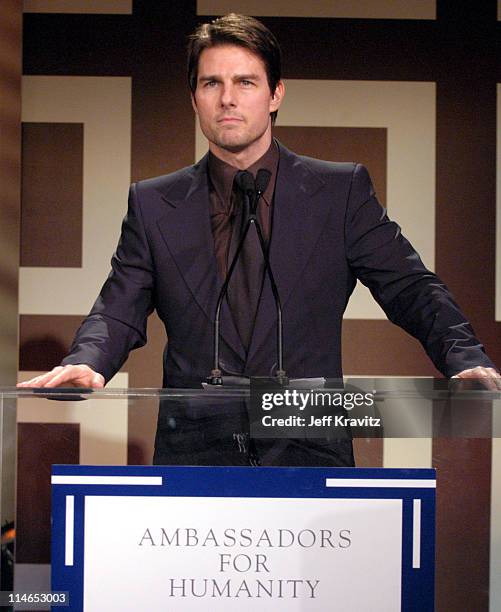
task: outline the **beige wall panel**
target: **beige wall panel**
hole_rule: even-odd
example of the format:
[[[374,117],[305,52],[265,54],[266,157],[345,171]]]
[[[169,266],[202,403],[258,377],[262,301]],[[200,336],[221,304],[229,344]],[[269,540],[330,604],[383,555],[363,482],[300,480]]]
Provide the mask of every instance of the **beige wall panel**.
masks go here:
[[[131,78],[127,77],[55,77],[31,76],[23,78],[23,122],[75,122],[84,123],[83,201],[83,221],[82,268],[20,268],[20,314],[51,314],[82,315],[89,311],[110,269],[110,258],[117,244],[121,221],[127,209],[127,197],[130,175]]]
[[[76,401],[47,401],[38,399],[20,398],[18,402],[18,422],[53,423],[80,423],[80,463],[91,465],[127,465],[128,430],[128,403],[126,399],[115,398],[111,399]],[[128,387],[128,374],[119,372],[107,385],[107,389],[116,388],[123,389]],[[25,380],[42,373],[22,371],[19,375],[19,380]]]
[[[497,83],[497,154],[496,167],[497,171],[496,182],[496,267],[495,295],[495,317],[496,321],[501,321],[501,170],[500,166],[501,162],[501,84]]]
[[[408,432],[411,436],[413,431],[422,431],[426,429],[432,436],[433,414],[433,405],[430,399],[408,398],[396,399],[388,398],[377,407],[385,424],[385,435],[391,436],[401,432]],[[430,468],[432,464],[432,438],[416,437],[401,438],[385,437],[383,448],[383,468]],[[409,381],[404,376],[401,383],[399,377],[391,377],[377,377],[375,385],[376,389],[383,391],[391,391],[396,392],[408,389]],[[419,389],[418,383],[415,390]]]
[[[291,126],[346,127],[386,127],[388,133],[387,186],[387,206],[390,217],[401,225],[404,233],[418,251],[428,267],[433,269],[435,258],[435,129],[436,103],[435,84],[430,82],[399,82],[312,80],[287,80],[285,99],[278,116],[277,125]],[[359,319],[384,319],[385,315],[367,290],[358,284],[347,309],[346,318]],[[207,142],[197,124],[196,131],[196,158],[200,158],[207,149]]]
[[[498,0],[497,9],[497,17],[498,21],[501,21],[501,0]]]
[[[23,11],[26,13],[82,13],[105,14],[132,14],[132,0],[23,0]]]
[[[355,2],[351,0],[318,0],[309,3],[302,0],[197,0],[197,14],[202,15],[221,15],[231,12],[260,16],[299,17],[323,17],[346,18],[383,19],[436,19],[436,0],[359,0]]]
[[[275,137],[289,149],[298,154],[326,160],[354,160],[365,165],[370,174],[379,202],[386,207],[387,151],[387,134],[385,128],[360,128],[285,126],[275,126],[274,131]]]
[[[432,438],[385,438],[383,448],[383,467],[388,468],[430,468],[432,465]]]

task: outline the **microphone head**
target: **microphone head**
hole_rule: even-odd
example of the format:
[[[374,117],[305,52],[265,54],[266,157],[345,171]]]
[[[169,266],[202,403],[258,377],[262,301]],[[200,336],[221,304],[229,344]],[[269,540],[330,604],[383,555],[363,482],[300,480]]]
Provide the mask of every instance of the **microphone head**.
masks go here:
[[[255,188],[258,193],[261,194],[265,192],[271,178],[271,172],[266,169],[259,169],[256,176]]]
[[[247,171],[239,171],[235,177],[235,181],[237,185],[243,192],[248,193],[255,193],[255,184],[254,179],[251,173]]]

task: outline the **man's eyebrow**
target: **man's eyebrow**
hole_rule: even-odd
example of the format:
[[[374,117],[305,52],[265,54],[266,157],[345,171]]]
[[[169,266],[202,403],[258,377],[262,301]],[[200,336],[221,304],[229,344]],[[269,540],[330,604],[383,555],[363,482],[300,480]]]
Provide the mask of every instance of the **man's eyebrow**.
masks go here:
[[[219,80],[217,79],[220,78],[215,75],[199,75],[198,80],[201,81],[206,81]]]
[[[236,81],[241,80],[260,80],[260,75],[253,73],[247,74],[237,74],[232,77],[232,80]],[[203,82],[216,81],[221,80],[221,76],[215,75],[199,75],[198,80]]]
[[[248,74],[240,74],[233,76],[234,80],[258,80],[260,79],[259,75],[252,73]]]

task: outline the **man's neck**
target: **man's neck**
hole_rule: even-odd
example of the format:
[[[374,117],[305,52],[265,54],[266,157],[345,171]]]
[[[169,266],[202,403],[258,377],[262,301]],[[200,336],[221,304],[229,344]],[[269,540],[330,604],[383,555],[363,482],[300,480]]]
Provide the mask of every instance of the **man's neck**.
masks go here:
[[[209,143],[209,149],[216,157],[230,165],[240,170],[244,170],[250,167],[268,151],[272,140],[270,130],[269,137],[253,144],[241,151],[236,151],[236,152],[221,148],[213,143]]]

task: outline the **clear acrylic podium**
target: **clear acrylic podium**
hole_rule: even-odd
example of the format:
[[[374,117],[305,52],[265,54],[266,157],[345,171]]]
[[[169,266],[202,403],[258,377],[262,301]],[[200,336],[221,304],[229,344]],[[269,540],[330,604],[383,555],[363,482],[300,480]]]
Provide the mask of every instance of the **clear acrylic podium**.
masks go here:
[[[2,538],[2,590],[50,590],[51,553],[50,516],[51,509],[50,486],[52,465],[120,466],[152,464],[159,409],[164,410],[165,426],[176,435],[174,441],[190,461],[183,465],[230,465],[226,447],[230,436],[233,447],[247,444],[249,439],[237,437],[250,432],[241,424],[246,412],[237,414],[231,408],[223,410],[224,419],[217,417],[222,406],[247,406],[251,395],[251,388],[243,386],[223,389],[106,389],[97,391],[68,389],[54,391],[7,388],[0,390],[0,427],[2,490],[1,510]],[[353,438],[357,465],[371,465],[362,456],[365,448],[385,445],[384,465],[417,468],[431,468],[431,445],[437,437],[453,440],[501,438],[501,393],[484,390],[453,390],[435,385],[432,379],[351,379],[347,382],[358,389],[372,393],[375,401],[369,416],[380,419],[383,426],[378,432],[369,426],[351,428],[348,438]],[[210,441],[212,462],[202,455],[197,460],[197,441]],[[185,411],[190,415],[189,430],[176,431],[177,423]],[[15,609],[50,609],[26,604]],[[400,448],[398,460],[390,457],[392,452]],[[439,497],[441,482],[439,465],[437,483]],[[501,553],[494,551],[492,558],[496,564]],[[249,456],[244,454],[240,464],[243,468]],[[220,450],[222,461],[214,459]],[[475,484],[473,480],[471,494],[475,496]],[[189,444],[182,442],[188,432]]]

